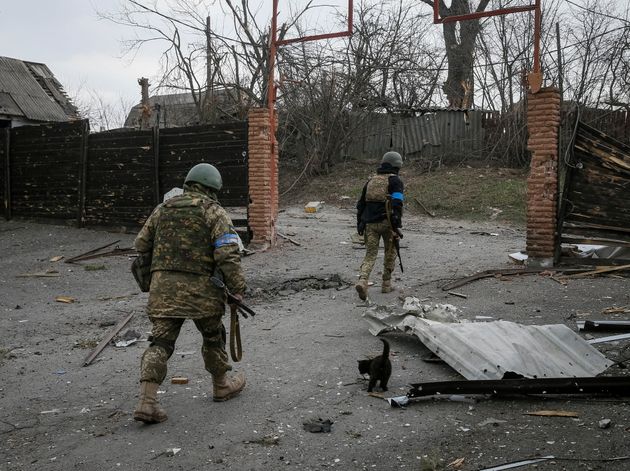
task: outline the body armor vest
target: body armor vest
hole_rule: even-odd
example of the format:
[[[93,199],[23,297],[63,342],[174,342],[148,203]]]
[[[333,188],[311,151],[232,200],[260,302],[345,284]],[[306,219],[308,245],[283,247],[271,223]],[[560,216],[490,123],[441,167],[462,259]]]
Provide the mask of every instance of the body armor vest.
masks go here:
[[[162,270],[187,272],[203,275],[212,275],[214,268],[213,249],[210,229],[207,225],[202,209],[212,204],[211,200],[197,196],[193,198],[186,193],[168,200],[162,207],[155,234],[151,271]]]
[[[366,202],[379,202],[383,203],[387,200],[388,194],[389,181],[389,177],[396,174],[377,174],[369,180],[366,190],[366,196],[365,198]]]

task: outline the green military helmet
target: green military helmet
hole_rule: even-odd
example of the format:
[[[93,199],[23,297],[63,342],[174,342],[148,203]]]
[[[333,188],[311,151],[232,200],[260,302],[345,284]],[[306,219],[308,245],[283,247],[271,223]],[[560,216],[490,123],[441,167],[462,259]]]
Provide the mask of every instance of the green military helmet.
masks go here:
[[[196,182],[216,191],[222,190],[222,178],[220,173],[216,167],[207,163],[200,163],[191,168],[186,177],[184,183]]]
[[[392,151],[388,151],[382,156],[381,164],[386,163],[390,164],[392,167],[400,169],[402,167],[403,161],[402,156],[398,152]]]

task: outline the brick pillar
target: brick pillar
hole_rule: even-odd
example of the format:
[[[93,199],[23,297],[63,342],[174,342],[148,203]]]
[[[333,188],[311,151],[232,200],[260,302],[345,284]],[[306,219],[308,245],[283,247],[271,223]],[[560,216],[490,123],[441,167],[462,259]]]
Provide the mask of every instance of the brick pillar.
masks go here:
[[[272,144],[272,139],[275,144],[275,135],[270,132],[270,118],[268,109],[264,108],[250,109],[248,120],[248,160],[249,198],[248,215],[249,225],[253,233],[252,243],[267,246],[275,244],[276,236],[276,223],[278,215],[278,159],[277,146]]]
[[[557,88],[543,88],[537,93],[528,95],[527,123],[529,132],[528,147],[532,156],[530,174],[527,181],[527,231],[526,246],[528,257],[528,264],[534,266],[553,266],[557,234],[558,169],[558,138],[560,122],[560,95]]]

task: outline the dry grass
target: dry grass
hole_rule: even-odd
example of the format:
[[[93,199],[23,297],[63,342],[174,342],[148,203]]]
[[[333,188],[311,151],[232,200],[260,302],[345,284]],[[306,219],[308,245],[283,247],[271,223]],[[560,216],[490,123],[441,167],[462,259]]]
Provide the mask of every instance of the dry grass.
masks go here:
[[[438,217],[462,219],[474,221],[493,220],[524,227],[526,206],[526,185],[527,171],[518,169],[456,167],[454,168],[443,167],[427,172],[412,164],[404,166],[401,175],[405,184],[406,211],[422,215],[426,214],[419,202]],[[368,176],[375,172],[378,162],[348,162],[337,165],[331,174],[310,179],[302,178],[289,193],[281,197],[282,205],[303,204],[309,201],[324,201],[329,204],[339,204],[345,201],[353,204],[358,198]],[[280,169],[280,192],[292,185],[298,173],[289,169]]]

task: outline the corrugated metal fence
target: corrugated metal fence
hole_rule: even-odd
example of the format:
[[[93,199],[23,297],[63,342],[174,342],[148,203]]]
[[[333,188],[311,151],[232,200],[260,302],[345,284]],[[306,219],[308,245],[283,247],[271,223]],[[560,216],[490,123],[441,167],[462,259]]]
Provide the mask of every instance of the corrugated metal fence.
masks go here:
[[[247,122],[145,131],[111,131],[90,135],[87,120],[72,123],[59,123],[2,130],[0,134],[0,190],[3,197],[2,209],[7,220],[14,216],[60,220],[74,220],[80,226],[91,225],[135,227],[143,223],[157,203],[162,201],[163,194],[175,186],[181,187],[186,173],[193,165],[203,161],[217,165],[221,170],[224,186],[220,196],[221,203],[228,207],[244,207],[248,205]],[[242,226],[248,224],[245,219],[234,223]]]
[[[526,151],[524,143],[526,138],[525,124],[521,112],[502,115],[498,113],[473,110],[432,110],[415,117],[402,117],[386,114],[350,115],[350,125],[353,130],[353,139],[345,152],[349,157],[360,159],[377,157],[389,150],[396,150],[413,160],[438,160],[445,163],[502,159],[508,161],[512,159],[515,151],[524,154]]]

